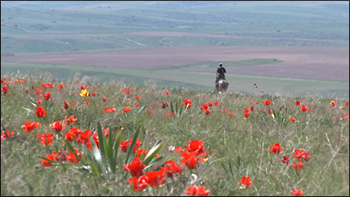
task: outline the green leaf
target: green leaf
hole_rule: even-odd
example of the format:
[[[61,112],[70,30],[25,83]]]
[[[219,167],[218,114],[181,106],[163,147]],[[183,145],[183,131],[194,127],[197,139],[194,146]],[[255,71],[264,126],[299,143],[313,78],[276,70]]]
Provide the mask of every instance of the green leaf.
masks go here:
[[[171,108],[171,112],[174,113],[173,105],[171,101],[171,106],[170,104]]]
[[[110,127],[109,128],[109,135],[107,141],[108,144],[106,150],[108,158],[108,162],[110,165],[110,167],[113,173],[115,172],[112,169],[114,159],[113,155],[114,157],[114,147],[113,149],[114,145],[114,141],[115,135],[112,131]]]
[[[157,162],[163,159],[163,157],[157,157],[159,158],[155,158],[142,170],[145,170],[149,168],[155,164]],[[157,171],[158,168],[154,170],[155,171]],[[166,163],[164,163],[163,168],[165,164]]]
[[[115,172],[116,166],[116,162],[118,154],[118,150],[122,135],[123,131],[123,128],[121,128],[117,136],[116,141],[114,147],[114,157],[111,163],[111,169],[114,174]]]
[[[104,173],[102,161],[102,157],[98,148],[95,142],[92,138],[93,137],[89,136],[90,144],[91,142],[92,150],[94,155],[94,159],[96,160],[98,165],[97,165],[99,172],[100,172]]]
[[[101,152],[102,157],[102,161],[105,165],[105,167],[107,163],[106,162],[107,158],[106,149],[107,141],[106,143],[106,138],[103,132],[102,133],[102,128],[100,122],[98,122],[97,125],[97,132],[99,140],[99,148]]]
[[[129,165],[131,161],[134,147],[139,134],[140,128],[140,126],[139,126],[136,131],[132,140],[132,142],[130,146],[131,147],[128,147],[127,151],[127,155],[125,163],[127,165]]]
[[[144,164],[147,166],[161,149],[163,147],[164,143],[159,143],[162,141],[160,140],[159,140],[156,145],[152,147],[152,148],[147,155],[144,160],[143,163]]]
[[[138,111],[136,115],[137,115],[143,111],[146,107],[147,105],[144,106],[140,108],[142,109],[138,110]]]

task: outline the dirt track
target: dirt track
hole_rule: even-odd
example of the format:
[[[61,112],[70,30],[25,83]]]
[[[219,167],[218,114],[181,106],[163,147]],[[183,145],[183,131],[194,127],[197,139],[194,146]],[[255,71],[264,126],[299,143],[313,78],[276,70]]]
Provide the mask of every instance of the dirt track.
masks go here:
[[[153,48],[127,49],[122,49],[102,51],[67,53],[45,55],[21,56],[1,57],[1,61],[26,62],[36,63],[61,64],[87,66],[127,67],[130,68],[159,68],[211,61],[233,61],[253,59],[278,59],[284,61],[283,63],[257,66],[228,68],[228,72],[235,73],[247,73],[276,76],[322,79],[340,80],[349,81],[349,47],[260,47],[210,46],[208,47],[175,47]]]

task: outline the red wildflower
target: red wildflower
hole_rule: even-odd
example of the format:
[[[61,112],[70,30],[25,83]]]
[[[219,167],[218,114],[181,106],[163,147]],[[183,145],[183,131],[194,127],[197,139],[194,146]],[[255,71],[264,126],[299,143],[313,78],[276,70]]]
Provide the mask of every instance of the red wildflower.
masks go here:
[[[149,108],[147,112],[148,114],[152,114],[153,112],[153,110]]]
[[[94,92],[93,91],[92,96],[95,96],[97,94]]]
[[[140,106],[139,103],[134,103],[136,104],[133,106],[138,107]]]
[[[75,104],[75,102],[71,102],[71,106],[74,106]]]
[[[308,112],[311,113],[313,112],[313,109],[309,109]]]
[[[40,118],[42,118],[46,116],[47,111],[45,109],[44,110],[42,106],[38,106],[40,107],[36,107],[35,115],[36,115]]]
[[[203,141],[195,140],[193,140],[189,142],[189,147],[185,145],[186,150],[189,152],[195,152],[197,153],[196,156],[204,152],[205,152],[203,145]]]
[[[128,165],[124,164],[124,171],[130,171],[131,176],[139,178],[137,177],[139,177],[144,174],[143,169],[147,166],[144,164],[142,164],[138,157],[134,158],[133,158],[132,162]]]
[[[158,106],[158,103],[154,103],[154,106]]]
[[[296,105],[300,105],[301,103],[298,99],[295,103]]]
[[[8,91],[8,86],[4,86],[1,90],[5,95]]]
[[[126,106],[128,107],[124,107],[124,112],[127,113],[131,111],[132,109],[131,110],[130,106]]]
[[[105,97],[101,99],[103,100],[101,101],[106,102],[107,101],[107,97]]]
[[[307,109],[308,108],[304,105],[302,105],[300,109],[302,111],[306,111]]]
[[[291,191],[291,196],[303,196],[304,193],[303,192],[301,189],[293,189],[292,193]]]
[[[242,184],[242,187],[245,189],[247,189],[253,184],[251,180],[250,181],[250,177],[248,177],[242,176],[241,179],[240,183],[239,181],[238,184]]]
[[[42,161],[41,165],[46,167],[50,167],[52,164],[53,163],[46,160],[42,159],[40,160]],[[48,154],[44,157],[51,160],[55,160],[55,156],[52,154]]]
[[[55,151],[51,154],[55,156],[55,160],[58,162],[62,161],[66,161],[67,159],[67,155],[68,155],[67,151],[59,151],[59,153],[58,153]]]
[[[90,105],[90,101],[89,100],[85,100],[84,103],[84,105]]]
[[[266,100],[265,99],[264,104],[268,106],[269,104],[270,106],[271,102],[270,100]]]
[[[166,91],[165,94],[168,95],[170,94],[170,91]]]
[[[125,90],[125,94],[128,94],[126,95],[130,94],[130,91],[129,90]]]
[[[214,102],[214,106],[216,107],[220,106],[220,103],[218,102]]]
[[[90,133],[91,135],[91,130],[87,130],[83,132],[80,131],[79,133],[79,131],[75,133],[79,134],[79,136],[77,140],[77,142],[86,144],[86,143],[90,142],[89,139]],[[72,133],[72,128],[71,131]],[[91,144],[90,145],[91,147]]]
[[[34,89],[36,87],[32,86],[31,85],[31,89]]]
[[[36,100],[38,104],[41,104],[42,102],[42,100],[40,99],[38,99]]]
[[[247,119],[250,115],[250,113],[249,112],[245,112],[244,115]]]
[[[226,109],[222,109],[222,111],[220,112],[225,113],[226,111]]]
[[[36,94],[42,93],[43,92],[41,88],[37,88],[37,90],[33,92]]]
[[[120,143],[119,147],[120,146],[122,151],[125,152],[127,152],[128,147],[131,145],[132,141],[132,139],[130,139],[123,142],[120,142]],[[140,139],[137,139],[134,147],[134,152],[133,150],[134,154],[138,149],[141,144],[142,143],[138,140]]]
[[[69,107],[68,102],[66,101],[64,101],[64,109],[68,109]]]
[[[346,103],[345,101],[345,105],[348,106],[349,104],[348,100]]]
[[[117,110],[113,107],[107,107],[109,108],[104,108],[104,113],[110,112],[114,112]]]
[[[47,88],[53,88],[55,86],[52,84],[42,84],[42,87]]]
[[[234,116],[233,115],[233,113],[231,112],[227,115],[230,117]]]
[[[133,189],[135,192],[144,190],[147,187],[148,183],[147,184],[148,180],[148,177],[146,176],[140,176],[139,178],[133,177],[132,177],[128,180],[129,184],[132,184],[133,185]]]
[[[302,157],[304,160],[305,161],[309,161],[311,159],[310,152],[306,153],[306,151],[302,156]]]
[[[25,130],[27,132],[31,132],[35,129],[33,128],[37,128],[38,126],[42,126],[38,123],[40,122],[25,122],[24,125],[21,126],[21,128]]]
[[[188,104],[188,107],[186,108],[190,109],[192,105],[191,102],[191,100],[185,99],[183,102],[183,103],[186,107]]]
[[[60,132],[65,129],[66,123],[65,123],[61,120],[59,121],[54,122],[51,124],[51,128],[57,132]]]
[[[166,109],[164,108],[168,107],[168,103],[167,102],[163,103],[165,102],[162,102],[162,108]]]
[[[244,112],[249,112],[249,110],[250,109],[246,108],[245,107]]]
[[[148,180],[148,185],[149,185],[154,188],[158,188],[162,186],[162,185],[166,183],[165,170],[164,169],[160,170],[151,172],[149,172],[144,176],[147,176]]]
[[[168,177],[173,178],[177,177],[182,174],[183,168],[176,164],[176,162],[172,160],[167,160],[165,163],[165,168],[164,166],[165,172],[166,172]]]
[[[295,122],[295,118],[293,117],[291,117],[290,120],[290,122]]]
[[[121,90],[124,91],[125,89],[125,87],[121,87]]]
[[[333,99],[330,103],[333,107],[337,102],[338,101],[333,101]]]
[[[81,160],[80,159],[75,157],[74,153],[71,151],[69,152],[71,153],[67,155],[67,159],[72,163],[77,163]],[[82,158],[81,153],[76,149],[74,149],[74,150],[78,157]]]
[[[135,98],[136,100],[140,100],[140,96],[138,94]]]
[[[208,104],[208,106],[212,106],[212,102],[206,103]]]
[[[25,93],[27,93],[28,95],[29,92],[26,88]]]
[[[131,91],[134,92],[136,90],[133,88],[131,88]]]
[[[251,106],[250,109],[252,111],[254,111],[255,107],[253,106]]]
[[[282,162],[288,164],[289,160],[290,162],[290,157],[283,155],[283,158],[281,160]]]
[[[73,141],[74,137],[74,133],[70,131],[71,132],[66,132],[65,135],[65,139],[66,139],[71,142]]]
[[[65,118],[67,124],[72,124],[78,120],[79,119],[74,119],[74,115],[71,115],[68,119],[66,115]]]
[[[175,153],[180,152],[180,153],[184,152],[184,151],[182,147],[176,147],[174,151]]]
[[[195,152],[186,153],[188,152],[184,152],[180,154],[180,157],[183,157],[183,159],[181,159],[181,164],[185,166],[189,169],[193,169],[197,167],[198,161],[205,161],[201,158],[196,157],[197,153]]]
[[[44,98],[46,101],[51,100],[51,96],[50,92],[46,92],[44,96]]]
[[[185,192],[187,195],[192,196],[208,196],[210,191],[208,190],[204,190],[207,188],[204,186],[191,186],[190,188],[189,186]]]
[[[63,84],[60,84],[58,90],[62,90],[64,86]]]
[[[6,138],[7,137],[12,137],[13,136],[15,132],[11,132],[7,130],[6,129],[6,133],[3,131],[2,130],[1,137],[1,144]]]
[[[209,115],[211,111],[209,110],[211,109],[205,109],[205,113],[208,115]]]
[[[297,164],[292,164],[291,166],[296,170],[300,170],[305,166],[300,162]]]
[[[54,134],[53,133],[50,133],[46,134],[37,134],[37,138],[42,144],[46,146],[47,145],[51,145],[53,141]]]
[[[272,152],[276,154],[279,154],[284,148],[285,147],[280,147],[280,145],[278,142],[273,145],[271,145],[271,148],[273,149],[269,149],[268,152]]]
[[[301,160],[304,154],[305,154],[305,150],[304,149],[298,150],[300,149],[296,149],[295,152],[296,153],[291,155],[291,156],[298,160],[300,163],[301,161]]]

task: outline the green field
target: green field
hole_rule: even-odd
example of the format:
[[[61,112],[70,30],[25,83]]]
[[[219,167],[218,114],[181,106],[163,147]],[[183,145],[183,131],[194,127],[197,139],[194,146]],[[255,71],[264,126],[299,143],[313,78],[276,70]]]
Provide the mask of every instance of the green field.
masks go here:
[[[178,88],[187,88],[195,90],[201,89],[206,90],[214,90],[215,72],[218,62],[207,62],[162,69],[133,69],[123,68],[91,67],[86,67],[70,65],[56,65],[13,63],[1,62],[1,73],[8,75],[12,73],[16,76],[16,73],[23,74],[27,73],[38,74],[45,72],[50,72],[55,79],[73,79],[78,72],[80,76],[89,76],[90,80],[102,82],[115,81],[121,81],[140,86],[144,85],[146,81],[154,83],[159,87]],[[232,92],[237,92],[259,94],[264,94],[292,96],[312,96],[344,98],[349,98],[349,82],[345,81],[318,80],[267,76],[246,74],[232,74],[228,73],[226,77],[230,84],[228,90]],[[260,60],[251,60],[232,62],[222,62],[228,66],[248,66],[266,64],[280,62],[280,60],[273,60],[264,59]],[[207,67],[213,68],[214,72],[199,72],[184,70],[182,68],[194,68]],[[253,88],[256,83],[259,88]]]

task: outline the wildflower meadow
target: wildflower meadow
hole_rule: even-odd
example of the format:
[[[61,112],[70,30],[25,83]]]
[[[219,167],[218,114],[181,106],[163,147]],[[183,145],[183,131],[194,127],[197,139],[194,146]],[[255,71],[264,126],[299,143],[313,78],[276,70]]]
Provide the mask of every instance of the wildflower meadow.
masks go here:
[[[298,196],[349,195],[349,101],[335,98],[303,97],[294,97],[232,93],[219,94],[213,91],[190,90],[185,88],[167,89],[151,84],[143,86],[136,86],[118,81],[103,83],[84,79],[54,80],[48,75],[1,75],[1,195],[125,195],[210,196],[214,195],[233,196]]]

